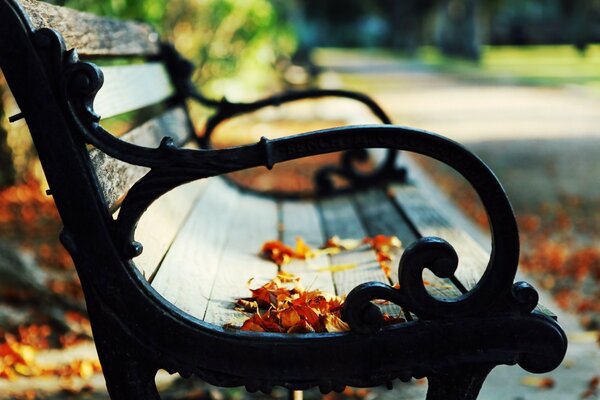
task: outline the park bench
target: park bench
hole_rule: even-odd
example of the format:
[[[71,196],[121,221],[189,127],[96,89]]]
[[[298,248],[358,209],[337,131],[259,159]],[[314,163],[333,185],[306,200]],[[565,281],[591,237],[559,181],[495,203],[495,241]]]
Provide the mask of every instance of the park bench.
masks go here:
[[[272,139],[232,148],[211,149],[210,133],[227,118],[303,98],[331,96],[348,97],[362,103],[385,123],[390,122],[381,109],[366,96],[342,91],[293,92],[248,104],[205,99],[190,83],[191,66],[144,23],[113,20],[29,0],[0,1],[0,65],[21,112],[11,119],[25,118],[64,225],[61,240],[71,254],[81,280],[98,353],[112,399],[159,399],[154,379],[159,368],[186,376],[194,374],[218,386],[244,386],[250,391],[269,391],[276,385],[295,390],[317,387],[324,392],[343,390],[346,385],[364,387],[386,384],[395,379],[429,378],[428,399],[475,399],[488,372],[499,364],[516,364],[535,374],[558,367],[566,351],[566,337],[551,314],[537,307],[538,295],[528,283],[514,281],[519,259],[519,241],[516,222],[508,199],[493,173],[475,156],[455,142],[421,130],[387,124],[343,127]],[[241,314],[232,307],[236,298],[248,296],[246,280],[264,281],[276,275],[277,265],[256,255],[263,241],[279,238],[288,243],[299,235],[315,247],[332,235],[356,239],[379,234],[398,236],[404,244],[399,270],[386,278],[369,249],[321,257],[324,265],[354,262],[359,267],[342,270],[313,270],[300,261],[289,265],[290,270],[315,287],[347,296],[342,313],[351,331],[332,333],[267,333],[242,331],[232,326]],[[480,197],[489,219],[492,249],[490,255],[462,227],[454,223],[437,200],[412,183],[411,171],[401,169],[397,149],[420,153],[448,164],[465,177]],[[276,193],[260,194],[231,182],[224,174],[259,166],[272,167],[279,162],[333,152],[343,152],[339,167],[327,167],[316,174],[317,188],[313,194],[293,197]],[[154,114],[118,138],[104,129],[104,119],[134,110]],[[195,100],[215,111],[198,139],[187,110],[187,102]],[[389,149],[370,173],[355,168],[356,162],[365,158],[367,148]],[[405,321],[383,326],[382,309],[402,316]],[[336,175],[350,184],[344,189],[337,188]]]

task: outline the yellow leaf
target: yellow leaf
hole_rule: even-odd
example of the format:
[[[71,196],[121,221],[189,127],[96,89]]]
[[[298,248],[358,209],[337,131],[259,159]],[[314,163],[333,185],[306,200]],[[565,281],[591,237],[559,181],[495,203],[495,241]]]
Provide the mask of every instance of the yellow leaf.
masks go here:
[[[321,272],[336,272],[354,269],[358,266],[356,263],[351,263],[347,264],[339,264],[328,266],[316,268],[316,271]]]
[[[295,256],[298,258],[302,258],[306,259],[314,257],[314,254],[312,250],[300,236],[299,236],[297,237],[296,238],[296,252]]]
[[[549,377],[529,376],[525,376],[520,381],[522,385],[535,387],[543,389],[550,389],[554,387],[555,383],[554,379]]]

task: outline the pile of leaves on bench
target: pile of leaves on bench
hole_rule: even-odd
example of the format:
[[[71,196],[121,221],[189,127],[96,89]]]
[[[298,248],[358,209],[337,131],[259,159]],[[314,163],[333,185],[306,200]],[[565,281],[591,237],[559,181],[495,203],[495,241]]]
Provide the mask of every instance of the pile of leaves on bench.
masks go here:
[[[281,270],[281,266],[287,264],[293,259],[305,260],[325,254],[337,254],[343,251],[350,251],[365,247],[369,247],[374,250],[376,259],[386,276],[390,276],[391,269],[389,263],[392,259],[392,252],[401,246],[400,240],[394,236],[378,235],[374,237],[367,237],[362,240],[331,238],[319,249],[311,249],[300,236],[296,240],[296,247],[292,248],[277,240],[264,242],[260,255],[275,262],[280,268],[277,276],[259,288],[250,289],[251,297],[236,300],[236,310],[253,314],[243,323],[241,330],[260,332],[295,333],[324,332],[342,332],[350,329],[341,314],[344,298],[317,290],[306,290],[300,282],[300,278],[288,272]],[[406,321],[403,318],[384,314],[384,321],[389,324]],[[353,268],[357,265],[349,264],[329,267],[330,270]],[[247,283],[250,286],[252,279]]]

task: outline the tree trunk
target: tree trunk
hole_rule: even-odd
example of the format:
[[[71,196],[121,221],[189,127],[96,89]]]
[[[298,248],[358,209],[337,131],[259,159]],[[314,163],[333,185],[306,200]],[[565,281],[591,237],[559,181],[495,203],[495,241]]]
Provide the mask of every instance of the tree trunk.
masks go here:
[[[442,53],[449,56],[478,61],[480,57],[480,47],[481,43],[480,32],[478,25],[477,12],[477,6],[478,0],[443,0],[439,2],[438,19],[438,30],[436,33],[436,43]]]

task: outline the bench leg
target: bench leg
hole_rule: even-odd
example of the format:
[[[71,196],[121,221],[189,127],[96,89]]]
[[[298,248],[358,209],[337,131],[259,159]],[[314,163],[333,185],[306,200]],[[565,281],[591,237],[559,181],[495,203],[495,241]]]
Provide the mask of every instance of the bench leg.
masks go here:
[[[161,400],[155,384],[155,376],[157,371],[140,364],[136,359],[126,357],[116,357],[112,353],[111,359],[102,363],[106,384],[111,400]],[[107,359],[106,356],[101,358]]]
[[[116,332],[111,331],[105,324],[95,323],[93,327],[94,337],[106,384],[111,400],[161,400],[155,384],[155,376],[157,372],[157,368],[148,363],[139,353],[136,348],[119,339]]]
[[[462,368],[459,370],[441,374],[428,376],[428,381],[429,385],[426,400],[475,400],[477,397],[485,379],[493,367],[483,366]]]

